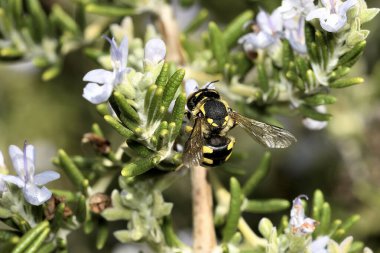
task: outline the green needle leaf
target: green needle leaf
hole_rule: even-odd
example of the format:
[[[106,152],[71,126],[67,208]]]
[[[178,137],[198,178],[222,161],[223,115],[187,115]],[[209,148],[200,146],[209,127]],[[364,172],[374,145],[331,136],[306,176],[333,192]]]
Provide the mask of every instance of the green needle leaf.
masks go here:
[[[149,87],[146,93],[146,94],[144,102],[144,112],[147,113],[149,109],[153,99],[153,96],[157,87],[156,85],[153,85]]]
[[[119,134],[128,139],[134,136],[134,134],[132,131],[125,127],[117,120],[111,116],[109,115],[105,115],[107,116],[104,116],[105,121],[113,127]]]
[[[31,33],[34,39],[39,42],[41,41],[43,37],[47,35],[47,26],[49,23],[46,15],[40,3],[40,1],[36,0],[28,0],[27,2],[26,0],[26,5],[31,15],[30,14],[32,28]]]
[[[113,94],[115,101],[117,104],[122,114],[129,119],[133,121],[138,122],[140,121],[140,119],[137,112],[136,111],[128,102],[126,98],[119,92],[114,92]]]
[[[171,76],[167,84],[163,93],[162,104],[165,108],[166,111],[168,109],[170,104],[174,98],[175,95],[178,89],[182,83],[183,79],[185,75],[185,70],[183,69],[179,69]]]
[[[64,217],[64,215],[65,203],[60,203],[56,208],[55,215],[54,213],[54,218],[51,227],[52,227],[52,231],[54,232],[58,231],[62,224]]]
[[[125,8],[118,6],[103,5],[95,4],[91,3],[86,5],[85,10],[86,12],[100,15],[104,16],[119,17],[134,15],[136,14],[136,10],[129,8]]]
[[[27,248],[29,248],[34,241],[38,238],[41,233],[45,231],[45,229],[48,229],[49,224],[50,223],[46,220],[38,224],[37,224],[37,225],[22,236],[19,242],[13,250],[12,253],[20,253],[24,252]]]
[[[242,200],[242,194],[240,185],[237,179],[233,177],[231,177],[230,182],[230,193],[231,193],[229,209],[226,220],[226,224],[223,230],[223,242],[226,243],[230,241],[235,233],[237,228],[238,222],[240,218],[240,211]]]
[[[324,105],[329,104],[333,104],[336,102],[336,98],[334,96],[326,94],[317,94],[312,96],[311,96],[304,99],[304,100],[308,105],[313,106]]]
[[[101,220],[97,229],[96,244],[96,248],[99,250],[103,249],[107,240],[109,235],[109,230],[106,221],[102,220],[102,222]]]
[[[250,10],[244,12],[238,16],[233,20],[230,23],[224,31],[223,34],[223,38],[227,47],[230,48],[236,45],[237,40],[243,35],[245,34],[244,25],[249,21],[253,19],[253,17],[254,13]]]
[[[184,117],[185,110],[185,106],[187,101],[186,95],[185,93],[181,93],[177,98],[174,106],[173,111],[170,117],[170,122],[174,122],[176,126],[171,136],[172,136],[171,140],[172,142],[174,137],[175,139],[179,133],[181,129]]]
[[[244,206],[244,211],[255,213],[268,213],[280,211],[287,209],[291,206],[290,205],[289,201],[282,199],[271,199],[267,200],[248,200]]]
[[[79,169],[74,163],[64,150],[60,149],[58,152],[59,161],[62,168],[65,172],[69,178],[77,188],[83,190],[81,191],[85,192],[85,189],[83,187],[83,183],[85,179],[83,175]]]
[[[257,65],[258,77],[259,83],[261,87],[264,92],[267,92],[269,88],[269,83],[268,78],[265,67],[264,63],[258,63]]]
[[[315,190],[313,198],[313,217],[314,219],[319,221],[321,218],[320,214],[321,215],[324,202],[324,198],[323,194],[321,190],[317,189],[318,190]]]
[[[363,53],[364,49],[366,46],[366,41],[364,40],[358,43],[350,50],[339,59],[337,66],[343,66],[343,65],[347,66],[347,63],[354,59],[358,59],[358,55],[359,56]],[[349,65],[351,65],[350,63]]]
[[[207,9],[202,9],[198,12],[197,16],[195,16],[189,24],[184,30],[185,33],[191,33],[195,31],[205,22],[208,17],[209,13]]]
[[[305,105],[301,105],[299,108],[300,111],[303,116],[306,117],[319,121],[327,121],[333,116],[330,114],[326,113],[322,113],[318,112],[311,107]]]
[[[158,114],[160,109],[160,105],[162,102],[163,98],[164,90],[162,87],[158,87],[155,91],[152,101],[149,107],[148,114],[148,122],[151,123],[153,122],[155,115],[157,115]]]
[[[63,10],[62,7],[57,4],[54,4],[52,8],[52,14],[59,24],[63,29],[61,30],[68,31],[69,31],[74,34],[79,34],[80,29],[74,19]]]
[[[28,248],[27,252],[30,253],[36,253],[38,250],[42,245],[47,238],[50,232],[50,228],[48,227],[41,231],[41,232],[38,236],[32,243]]]
[[[332,88],[343,88],[355,85],[364,83],[364,79],[360,77],[356,77],[352,78],[346,78],[340,79],[328,85]]]
[[[160,161],[160,157],[158,156],[153,156],[151,157],[142,159],[138,159],[128,164],[122,169],[121,174],[122,176],[129,177],[136,176],[142,174],[151,169]]]
[[[77,207],[76,214],[77,220],[81,223],[85,222],[85,221],[87,217],[87,212],[86,197],[82,194],[80,194],[77,199]]]
[[[55,251],[57,247],[55,243],[56,242],[50,242],[48,243],[43,245],[37,252],[38,253],[50,253],[55,252]]]
[[[331,220],[331,210],[330,205],[326,202],[325,202],[322,207],[322,210],[320,222],[320,233],[323,234],[327,234],[328,232]]]
[[[212,51],[217,63],[219,72],[222,72],[224,68],[225,63],[227,62],[228,50],[225,42],[222,33],[215,22],[210,22],[209,25],[209,34],[211,46]]]
[[[243,192],[245,196],[249,196],[253,191],[261,180],[266,176],[269,170],[271,159],[271,153],[269,152],[265,152],[258,166],[255,171],[246,182],[243,188]]]
[[[161,71],[158,77],[157,78],[156,83],[157,87],[161,87],[164,88],[168,80],[169,76],[169,64],[166,62],[165,62],[162,67]]]

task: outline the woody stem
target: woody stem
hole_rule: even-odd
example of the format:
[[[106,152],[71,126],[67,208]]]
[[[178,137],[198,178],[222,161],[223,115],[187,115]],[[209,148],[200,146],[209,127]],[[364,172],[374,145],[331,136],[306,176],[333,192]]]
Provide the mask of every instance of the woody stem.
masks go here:
[[[216,237],[215,233],[213,220],[212,201],[212,195],[211,186],[207,179],[207,169],[201,166],[194,166],[191,171],[192,196],[193,200],[193,237],[194,241],[193,246],[193,253],[206,253],[211,252],[216,245]]]

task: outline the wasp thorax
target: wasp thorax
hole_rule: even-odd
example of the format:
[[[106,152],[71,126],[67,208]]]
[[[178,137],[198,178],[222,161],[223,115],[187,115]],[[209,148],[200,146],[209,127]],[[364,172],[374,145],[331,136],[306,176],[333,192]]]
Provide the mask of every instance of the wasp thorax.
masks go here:
[[[203,113],[207,123],[212,129],[220,129],[224,127],[227,123],[229,119],[226,105],[222,102],[218,100],[211,99],[206,101],[205,102],[201,108],[202,113]]]

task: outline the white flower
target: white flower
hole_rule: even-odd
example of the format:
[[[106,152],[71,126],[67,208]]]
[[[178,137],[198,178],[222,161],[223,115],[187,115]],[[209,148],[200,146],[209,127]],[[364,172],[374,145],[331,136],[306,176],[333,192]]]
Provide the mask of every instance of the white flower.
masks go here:
[[[199,90],[199,86],[197,82],[193,79],[187,79],[185,83],[185,88],[186,96],[188,97],[192,94],[198,90]],[[218,82],[217,79],[216,81],[212,81],[205,84],[201,89],[215,89],[215,87],[214,83]]]
[[[185,84],[185,88],[186,96],[188,97],[193,93],[199,89],[197,81],[196,81],[193,79],[189,79],[187,80],[186,80]]]
[[[305,127],[311,130],[321,130],[327,126],[328,125],[328,121],[319,121],[309,118],[304,118],[302,122]],[[326,106],[322,105],[318,106],[316,106],[315,109],[318,112],[322,113],[326,113],[327,111],[327,110]]]
[[[314,240],[313,240],[309,246],[309,249],[311,253],[328,253],[327,249],[327,245],[330,239],[328,236],[322,236],[318,237]]]
[[[312,233],[315,229],[315,228],[318,223],[318,222],[313,219],[310,218],[305,216],[304,209],[301,199],[302,198],[308,199],[306,195],[301,195],[299,196],[293,200],[293,204],[290,215],[290,219],[289,226],[290,224],[291,233],[295,234],[296,235],[303,235]]]
[[[101,69],[96,69],[89,72],[83,77],[83,81],[89,81],[89,82],[84,89],[83,93],[83,97],[92,103],[95,104],[106,102],[109,98],[115,86],[119,84],[122,80],[124,73],[129,71],[126,66],[128,54],[128,41],[127,37],[124,37],[119,47],[118,47],[114,38],[112,40],[107,37],[105,37],[109,42],[111,46],[110,52],[111,56],[111,60],[113,68],[112,72],[107,70]]]
[[[262,10],[258,14],[256,19],[258,31],[248,34],[244,36],[239,39],[238,43],[243,44],[244,49],[247,51],[251,51],[257,49],[263,49],[268,47],[274,44],[279,41],[279,38],[282,34],[283,24],[280,11],[281,10],[277,9],[270,15],[266,12]]]
[[[157,64],[162,61],[165,57],[166,53],[166,46],[164,42],[160,39],[154,38],[156,39],[151,39],[146,43],[144,51],[144,57],[145,61],[149,64]]]
[[[284,20],[285,34],[285,36],[288,40],[293,49],[299,53],[303,54],[307,54],[307,50],[304,31],[305,20],[303,16],[297,16],[292,19],[286,20]]]
[[[344,2],[340,0],[321,0],[324,7],[313,10],[307,15],[306,20],[309,21],[316,18],[320,19],[320,24],[323,29],[329,32],[338,32],[347,22],[347,11],[355,5],[357,4],[357,0],[348,0]]]
[[[28,145],[25,142],[23,151],[16,146],[12,145],[9,148],[9,154],[12,160],[13,166],[18,176],[8,175],[3,176],[3,180],[9,183],[15,184],[20,188],[22,188],[24,196],[27,202],[33,205],[40,205],[47,201],[51,196],[52,194],[44,185],[60,177],[59,173],[52,171],[45,171],[41,173],[35,175],[34,155],[34,146]],[[44,186],[41,188],[38,186]]]
[[[306,16],[308,13],[316,8],[313,2],[315,1],[311,0],[283,0],[281,5],[279,8],[280,12],[281,12],[284,19],[291,19],[299,15]]]

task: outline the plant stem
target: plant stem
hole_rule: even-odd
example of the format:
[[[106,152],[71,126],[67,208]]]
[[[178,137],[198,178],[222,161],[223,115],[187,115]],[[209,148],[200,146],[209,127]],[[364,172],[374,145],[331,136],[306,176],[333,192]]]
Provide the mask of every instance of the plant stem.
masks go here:
[[[158,17],[160,32],[163,35],[167,48],[171,49],[167,53],[166,59],[180,64],[184,64],[185,58],[184,60],[184,55],[180,40],[180,32],[172,7],[164,3],[157,11],[156,13]]]
[[[194,166],[191,171],[192,194],[193,202],[193,237],[194,241],[193,246],[194,253],[207,253],[211,252],[216,245],[216,238],[214,228],[212,206],[212,196],[210,183],[207,180],[207,169],[201,166]]]

